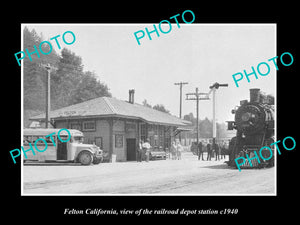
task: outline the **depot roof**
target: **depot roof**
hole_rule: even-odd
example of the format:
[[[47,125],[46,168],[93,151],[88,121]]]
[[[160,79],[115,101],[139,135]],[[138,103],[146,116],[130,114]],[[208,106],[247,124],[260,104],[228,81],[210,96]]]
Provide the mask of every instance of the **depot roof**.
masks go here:
[[[101,97],[59,109],[50,112],[50,118],[56,120],[67,119],[84,118],[107,117],[115,117],[122,118],[139,119],[149,123],[159,124],[166,125],[184,126],[190,125],[190,121],[183,120],[175,116],[135,103],[131,103],[111,97]],[[30,120],[45,120],[45,114],[41,114],[30,118]]]

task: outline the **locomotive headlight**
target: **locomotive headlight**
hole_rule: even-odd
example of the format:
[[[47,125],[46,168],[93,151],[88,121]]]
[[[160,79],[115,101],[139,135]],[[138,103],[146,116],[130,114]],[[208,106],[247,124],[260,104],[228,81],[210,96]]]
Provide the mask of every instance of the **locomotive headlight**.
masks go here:
[[[264,127],[265,113],[261,106],[257,104],[253,104],[247,103],[240,107],[236,113],[235,119],[236,123],[238,129],[244,132],[250,133],[251,132],[256,132]]]
[[[249,112],[244,113],[241,117],[242,121],[246,122],[247,121],[249,120],[251,116]]]

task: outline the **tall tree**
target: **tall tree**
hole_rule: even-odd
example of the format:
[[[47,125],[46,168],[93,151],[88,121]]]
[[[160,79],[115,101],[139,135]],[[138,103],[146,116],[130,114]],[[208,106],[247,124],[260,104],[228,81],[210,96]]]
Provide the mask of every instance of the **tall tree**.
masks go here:
[[[163,112],[170,114],[170,111],[166,109],[164,105],[160,104],[157,104],[153,106],[153,109]]]
[[[212,129],[213,125],[211,120],[209,120],[206,116],[204,120],[200,120],[199,124],[199,128],[200,136],[204,138],[211,138],[212,136]]]
[[[51,81],[52,90],[51,97],[53,101],[53,106],[56,108],[60,108],[69,105],[73,104],[73,96],[79,82],[80,82],[83,75],[83,71],[82,60],[80,56],[77,56],[72,52],[64,47],[61,52],[61,56],[58,63],[58,68],[56,72],[52,74]]]
[[[53,92],[52,97],[54,101],[54,107],[59,108],[70,105],[78,103],[94,98],[99,97],[106,96],[110,97],[111,95],[107,86],[96,79],[96,73],[88,71],[84,72],[83,69],[82,58],[69,50],[64,48],[62,50],[60,59],[58,63],[58,69],[52,78],[53,85]]]
[[[212,138],[212,126],[213,128],[212,120],[209,120],[206,116],[204,120],[199,120],[199,129],[200,137],[203,138]],[[225,123],[218,123],[216,124],[217,130],[217,138],[224,138],[228,137],[229,132],[227,130],[227,124]],[[196,137],[196,118],[194,118],[193,113],[188,113],[190,114],[184,115],[184,119],[190,121],[195,128],[194,130],[188,133],[188,137]]]
[[[30,31],[26,26],[23,32],[24,43],[23,47],[24,51],[28,50],[31,54],[31,61],[27,55],[23,60],[24,70],[23,82],[24,88],[24,108],[25,110],[29,109],[42,110],[45,108],[45,84],[47,72],[41,65],[42,64],[50,63],[55,66],[58,60],[58,56],[54,50],[48,55],[44,55],[40,53],[33,53],[35,50],[34,45],[38,50],[40,43],[42,40],[39,36],[34,29]],[[41,47],[44,52],[49,52],[49,45],[42,45]]]
[[[190,113],[186,115],[184,115],[183,119],[189,121],[193,123],[191,124],[195,126],[196,124],[196,119],[193,114],[194,113]]]
[[[41,42],[44,41],[42,37],[38,35],[34,29],[30,31],[26,26],[23,31],[23,47],[24,51],[28,50],[31,54],[31,61],[27,55],[23,60],[24,70],[23,84],[24,88],[24,126],[27,126],[31,123],[27,120],[31,116],[44,112],[46,99],[45,88],[47,76],[47,71],[40,65],[49,63],[58,69],[55,71],[51,71],[51,110],[88,100],[93,98],[105,96],[111,96],[109,89],[105,84],[97,79],[97,75],[93,72],[85,71],[82,62],[82,58],[69,50],[65,48],[61,50],[61,55],[57,55],[53,47],[51,53],[50,51],[50,46],[46,43],[41,46],[43,52],[50,52],[48,55],[41,54],[39,47]],[[38,53],[34,53],[35,50],[34,45],[38,51]]]
[[[144,99],[143,103],[142,101],[143,106],[145,106],[151,108],[153,107],[148,103],[146,99]]]
[[[152,107],[147,101],[145,98],[143,102],[142,101],[143,106],[144,106],[155,109],[156,110],[170,114],[170,111],[166,109],[164,105],[162,104],[157,104]]]
[[[109,92],[108,86],[98,81],[94,72],[87,71],[82,74],[82,76],[81,80],[77,83],[77,87],[75,90],[73,94],[72,104],[74,104],[92,99],[100,96],[104,96],[111,97],[111,95]]]

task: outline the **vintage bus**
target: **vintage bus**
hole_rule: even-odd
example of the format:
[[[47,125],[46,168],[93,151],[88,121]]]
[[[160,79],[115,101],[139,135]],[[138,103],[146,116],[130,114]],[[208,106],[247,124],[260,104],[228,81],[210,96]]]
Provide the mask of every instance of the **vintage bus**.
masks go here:
[[[60,129],[23,129],[23,147],[25,152],[23,158],[25,162],[29,161],[50,162],[64,162],[68,161],[73,162],[78,162],[83,165],[98,164],[103,161],[103,152],[98,146],[90,144],[83,144],[84,137],[82,132],[78,130],[72,129],[68,129],[71,135],[71,138],[66,130],[61,130],[59,136],[61,140],[60,141],[57,135]],[[47,141],[47,150],[40,152],[35,149],[35,140],[42,138]],[[36,145],[39,150],[45,149],[46,145],[43,141],[38,141]],[[30,143],[34,151],[25,151],[31,148],[29,144]],[[52,133],[55,133],[55,135],[47,136]],[[61,142],[70,139],[70,140],[66,142]],[[53,142],[51,139],[52,136]],[[25,156],[26,153],[27,159]]]

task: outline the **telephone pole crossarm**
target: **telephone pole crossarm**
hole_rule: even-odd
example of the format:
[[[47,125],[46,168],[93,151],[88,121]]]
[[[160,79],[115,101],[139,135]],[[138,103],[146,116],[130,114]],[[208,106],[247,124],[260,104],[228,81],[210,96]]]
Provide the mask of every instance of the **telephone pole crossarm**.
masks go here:
[[[208,97],[208,93],[196,93],[198,94],[194,93],[187,93],[186,96],[186,100],[209,100],[210,98]],[[189,97],[192,96],[194,97]]]

